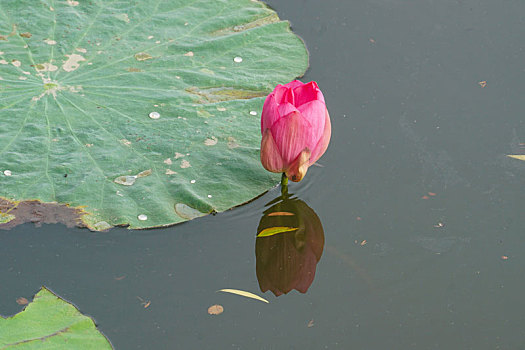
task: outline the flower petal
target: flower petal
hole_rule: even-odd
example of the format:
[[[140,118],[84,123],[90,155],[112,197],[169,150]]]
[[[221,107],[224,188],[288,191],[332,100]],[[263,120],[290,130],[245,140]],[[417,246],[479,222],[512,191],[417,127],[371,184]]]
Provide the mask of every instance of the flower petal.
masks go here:
[[[313,81],[308,83],[294,88],[294,95],[296,96],[295,101],[295,106],[301,106],[301,105],[314,100],[318,100],[325,103],[324,97],[317,84],[315,81]]]
[[[288,88],[280,84],[276,86],[272,93],[273,95],[274,93],[275,101],[279,104],[280,104],[284,102],[284,99],[289,89]]]
[[[323,133],[317,145],[313,148],[310,160],[309,165],[311,165],[317,161],[325,152],[327,148],[330,141],[331,135],[331,124],[329,114],[326,109],[326,114]]]
[[[263,137],[262,137],[260,154],[261,162],[264,168],[269,171],[272,172],[280,173],[284,171],[284,163],[279,150],[271,133],[270,129],[266,129],[263,133]]]
[[[326,107],[324,103],[318,100],[314,100],[302,105],[297,108],[301,113],[302,117],[308,120],[312,129],[313,137],[308,145],[309,148],[313,150],[313,149],[318,142],[324,130],[326,117]]]
[[[289,103],[293,105],[295,105],[294,102],[295,100],[294,93],[293,89],[288,89],[288,90],[285,95],[283,99],[283,103]]]
[[[261,115],[261,134],[267,129],[271,127],[280,117],[277,107],[279,106],[276,102],[274,93],[270,93],[272,94],[268,95],[264,103]]]
[[[294,182],[298,182],[302,180],[308,170],[310,157],[310,150],[306,147],[299,155],[293,163],[286,169],[285,173],[288,178]]]
[[[294,80],[284,85],[284,87],[291,89],[293,89],[299,86],[305,85],[305,84],[298,80]]]
[[[280,117],[280,118],[284,117],[293,112],[298,112],[297,108],[292,104],[290,103],[284,103],[279,105],[278,104],[277,110]]]
[[[313,131],[307,119],[303,118],[300,112],[295,111],[281,118],[272,126],[271,131],[274,139],[284,163],[284,166],[287,167],[295,160],[302,150],[309,147],[309,143],[315,145],[317,140],[311,141],[314,136]]]

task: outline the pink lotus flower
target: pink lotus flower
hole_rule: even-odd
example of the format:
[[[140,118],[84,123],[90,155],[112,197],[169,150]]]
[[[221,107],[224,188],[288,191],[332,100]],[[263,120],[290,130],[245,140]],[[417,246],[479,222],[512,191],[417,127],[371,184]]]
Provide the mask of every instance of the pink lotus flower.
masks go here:
[[[331,134],[331,124],[323,95],[315,82],[303,83],[296,80],[284,85],[279,85],[267,97],[264,104],[261,119],[261,130],[262,134],[261,149],[261,162],[265,169],[271,172],[283,173],[294,182],[301,181],[310,166],[318,160],[324,153],[328,146]]]

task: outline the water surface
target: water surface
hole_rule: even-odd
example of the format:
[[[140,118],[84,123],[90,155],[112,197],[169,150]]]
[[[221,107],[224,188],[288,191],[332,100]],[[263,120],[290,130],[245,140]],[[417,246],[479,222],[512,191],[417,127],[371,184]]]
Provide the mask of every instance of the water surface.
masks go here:
[[[10,316],[23,308],[14,301],[21,296],[29,298],[44,284],[95,318],[100,329],[118,349],[516,349],[525,347],[524,313],[525,219],[525,162],[511,159],[506,154],[525,153],[524,92],[525,70],[525,5],[524,1],[452,0],[373,0],[359,1],[269,0],[282,19],[289,19],[295,32],[304,39],[310,51],[310,68],[303,81],[316,80],[325,94],[334,127],[330,149],[300,184],[290,184],[290,191],[318,214],[324,229],[324,250],[307,294],[294,291],[280,297],[260,292],[256,274],[255,235],[266,204],[279,195],[277,188],[253,202],[228,212],[160,230],[134,231],[118,228],[102,234],[50,224],[38,229],[26,224],[0,234],[0,313]],[[269,300],[269,304],[215,291],[224,288],[234,288],[255,292]],[[206,309],[215,303],[224,306],[224,314],[210,317]]]

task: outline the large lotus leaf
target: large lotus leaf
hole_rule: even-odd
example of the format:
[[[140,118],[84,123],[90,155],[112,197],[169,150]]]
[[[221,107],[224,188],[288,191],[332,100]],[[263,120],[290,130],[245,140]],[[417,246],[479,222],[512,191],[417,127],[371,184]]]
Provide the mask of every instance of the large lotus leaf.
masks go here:
[[[58,350],[63,349],[90,349],[97,350],[112,349],[111,344],[102,334],[98,332],[92,319],[83,315],[72,305],[61,299],[46,288],[42,288],[35,296],[33,301],[21,312],[9,318],[0,317],[0,349],[37,349],[41,350],[46,349]]]
[[[15,206],[21,201],[57,202],[84,210],[83,222],[94,230],[119,225],[141,228],[169,225],[216,211],[222,211],[250,200],[277,183],[278,177],[266,172],[259,163],[259,117],[264,97],[277,83],[285,83],[303,74],[307,67],[308,55],[303,42],[291,32],[288,21],[280,21],[275,13],[261,2],[248,0],[146,0],[124,1],[98,0],[1,0],[0,6],[0,196]],[[3,211],[4,222],[10,216]]]

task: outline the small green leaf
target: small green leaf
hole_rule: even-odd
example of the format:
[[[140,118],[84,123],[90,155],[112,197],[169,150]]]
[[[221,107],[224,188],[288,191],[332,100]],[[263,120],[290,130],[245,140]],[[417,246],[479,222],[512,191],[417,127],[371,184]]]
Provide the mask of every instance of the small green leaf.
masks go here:
[[[272,228],[267,228],[262,230],[257,236],[258,237],[266,237],[275,235],[281,233],[294,231],[298,229],[299,228],[289,227],[270,227]]]
[[[94,321],[90,318],[81,314],[73,305],[65,301],[44,287],[33,298],[33,300],[23,311],[9,318],[0,317],[0,349],[39,349],[51,349],[55,350],[68,349],[89,350],[87,349],[98,350],[113,349],[110,343],[96,328]]]

